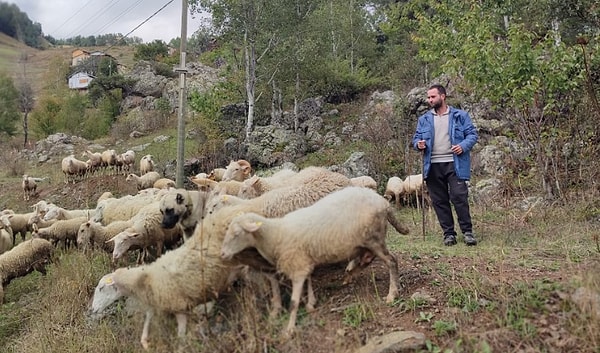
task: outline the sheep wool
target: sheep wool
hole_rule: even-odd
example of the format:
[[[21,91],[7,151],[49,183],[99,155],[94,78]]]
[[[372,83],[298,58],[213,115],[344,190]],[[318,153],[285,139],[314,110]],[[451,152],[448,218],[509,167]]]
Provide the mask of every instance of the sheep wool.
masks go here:
[[[0,280],[2,285],[0,287],[0,304],[3,300],[3,288],[7,285],[15,278],[23,276],[35,270],[45,274],[45,266],[50,263],[54,247],[47,240],[38,238],[24,241],[13,248],[11,250],[0,255]]]
[[[389,220],[393,213],[387,200],[371,189],[360,187],[347,187],[322,198],[311,206],[291,212],[280,218],[267,218],[255,213],[247,213],[236,216],[229,225],[223,242],[221,256],[228,260],[241,251],[251,247],[256,248],[261,255],[271,263],[276,265],[278,271],[286,275],[292,282],[292,294],[290,308],[290,319],[286,330],[290,333],[294,328],[302,290],[305,281],[309,280],[307,310],[312,310],[316,301],[310,281],[310,276],[315,267],[319,265],[346,261],[367,255],[374,255],[383,260],[389,269],[389,290],[386,300],[389,304],[398,296],[398,288],[396,282],[398,275],[397,260],[388,250],[386,245],[387,223],[392,223],[396,228],[400,222]],[[406,233],[408,229],[400,225],[399,232]]]
[[[146,316],[140,342],[146,350],[149,346],[149,324],[154,312],[159,311],[176,315],[178,324],[178,336],[185,336],[187,321],[187,315],[192,308],[200,304],[216,299],[218,293],[222,292],[228,287],[228,278],[231,272],[231,268],[219,258],[219,243],[214,243],[195,235],[182,246],[174,250],[169,251],[152,263],[132,268],[121,268],[101,278],[95,290],[91,306],[91,315],[98,316],[111,304],[121,297],[134,297],[146,307]]]

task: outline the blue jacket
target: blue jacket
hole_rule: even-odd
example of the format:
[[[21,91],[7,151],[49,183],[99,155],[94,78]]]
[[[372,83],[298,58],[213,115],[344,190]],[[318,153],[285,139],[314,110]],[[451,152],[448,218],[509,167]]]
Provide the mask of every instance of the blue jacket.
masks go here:
[[[453,154],[455,172],[459,179],[466,180],[470,180],[470,152],[472,148],[478,140],[478,135],[477,130],[467,112],[450,106],[449,117],[449,134],[452,146],[458,144],[462,147],[463,152],[459,155]],[[426,144],[424,159],[423,173],[425,180],[427,178],[431,163],[431,154],[434,135],[434,116],[431,110],[419,117],[416,130],[412,141],[414,149],[420,151],[417,147],[418,140],[425,140]]]

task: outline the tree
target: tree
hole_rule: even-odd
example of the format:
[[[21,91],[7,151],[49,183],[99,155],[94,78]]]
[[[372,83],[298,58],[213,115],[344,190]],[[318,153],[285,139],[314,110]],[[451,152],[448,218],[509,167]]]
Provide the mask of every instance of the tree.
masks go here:
[[[169,52],[167,44],[161,40],[156,40],[150,43],[137,45],[134,54],[134,60],[160,61],[167,57]]]
[[[19,94],[14,85],[12,78],[3,73],[0,73],[0,133],[4,133],[10,136],[16,135],[16,123],[19,119],[18,100]]]
[[[28,124],[28,119],[29,113],[33,110],[34,104],[34,97],[33,90],[30,84],[24,80],[23,80],[19,86],[18,91],[19,94],[18,99],[18,105],[20,110],[23,114],[23,123],[24,143],[24,147],[27,147],[29,129]]]

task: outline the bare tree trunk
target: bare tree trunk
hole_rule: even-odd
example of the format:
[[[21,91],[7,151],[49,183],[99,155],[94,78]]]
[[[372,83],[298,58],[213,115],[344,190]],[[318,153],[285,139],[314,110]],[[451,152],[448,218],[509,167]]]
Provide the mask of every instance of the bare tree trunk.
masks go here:
[[[24,142],[24,143],[23,147],[26,148],[28,141],[28,115],[29,111],[26,110],[24,113],[23,124]]]
[[[253,125],[255,102],[256,64],[256,60],[254,43],[248,41],[248,31],[246,31],[244,37],[245,64],[246,66],[246,89],[248,110],[247,114],[246,135],[246,141],[248,141],[253,127]]]

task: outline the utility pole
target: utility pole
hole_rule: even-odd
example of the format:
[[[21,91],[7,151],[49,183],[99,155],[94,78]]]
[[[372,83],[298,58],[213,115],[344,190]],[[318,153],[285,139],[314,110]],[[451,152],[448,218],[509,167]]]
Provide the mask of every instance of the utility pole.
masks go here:
[[[179,93],[178,126],[177,150],[176,173],[176,188],[183,188],[184,174],[184,156],[185,134],[185,127],[186,105],[187,101],[186,96],[186,75],[187,71],[186,64],[186,52],[187,32],[188,0],[182,0],[181,26],[180,49],[180,67],[174,70],[179,73],[180,78]]]

